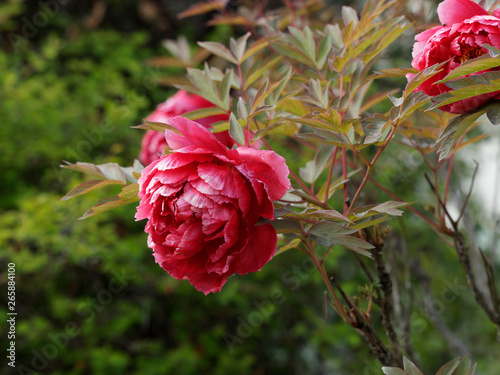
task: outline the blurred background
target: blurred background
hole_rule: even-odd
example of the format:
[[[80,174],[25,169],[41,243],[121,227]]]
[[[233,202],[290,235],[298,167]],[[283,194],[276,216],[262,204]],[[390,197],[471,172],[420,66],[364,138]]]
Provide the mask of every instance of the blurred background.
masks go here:
[[[1,374],[9,374],[301,374],[381,374],[380,366],[370,355],[359,335],[325,307],[323,286],[303,253],[293,250],[271,261],[260,273],[231,277],[221,293],[204,296],[187,283],[170,278],[154,261],[143,231],[145,223],[133,221],[135,207],[129,206],[82,221],[76,219],[108,194],[96,192],[61,203],[60,197],[85,179],[78,173],[58,168],[63,160],[130,165],[138,154],[143,131],[129,128],[140,123],[161,102],[176,91],[166,85],[184,69],[154,64],[169,56],[163,41],[184,35],[194,47],[196,40],[228,41],[229,36],[243,33],[238,27],[208,26],[209,14],[180,20],[176,17],[195,1],[145,0],[7,0],[0,3],[0,279]],[[401,237],[413,245],[410,250],[431,273],[427,291],[415,290],[413,344],[424,369],[435,371],[442,363],[463,353],[471,352],[483,374],[493,374],[500,364],[492,327],[475,306],[462,273],[457,274],[456,255],[416,218],[406,218],[390,222],[397,234],[392,242],[399,249]],[[410,201],[422,186],[423,162],[415,154],[388,149],[382,181]],[[402,3],[398,5],[415,24],[380,63],[380,67],[410,66],[413,36],[420,25],[435,21],[436,2]],[[7,366],[7,298],[7,263],[16,263],[16,369]],[[347,290],[355,294],[361,278],[351,254],[342,251],[332,257],[330,265]],[[291,147],[277,149],[295,171],[305,163]],[[247,2],[231,0],[225,8],[234,12]],[[434,310],[424,303],[430,295]],[[359,12],[362,1],[352,4]],[[335,8],[347,3],[331,2]],[[118,193],[110,187],[109,196]]]

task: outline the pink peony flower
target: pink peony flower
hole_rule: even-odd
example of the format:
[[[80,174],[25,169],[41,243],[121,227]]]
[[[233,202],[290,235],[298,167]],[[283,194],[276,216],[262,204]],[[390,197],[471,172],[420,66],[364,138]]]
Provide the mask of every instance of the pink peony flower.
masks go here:
[[[169,118],[199,109],[204,108],[214,107],[214,104],[195,94],[191,94],[184,90],[181,90],[161,104],[157,106],[156,110],[145,119],[149,121],[165,123]],[[166,141],[163,133],[151,130],[147,130],[142,140],[141,150],[139,156],[140,161],[146,165],[158,159],[162,154],[166,145]],[[229,116],[224,114],[223,115],[209,116],[196,121],[208,128],[213,124],[220,121],[228,121]],[[214,134],[218,139],[230,148],[235,144],[227,131]]]
[[[421,33],[415,37],[416,43],[414,44],[412,66],[420,71],[435,64],[452,59],[442,67],[442,71],[426,81],[418,87],[416,91],[421,91],[430,96],[435,96],[452,90],[444,84],[433,84],[440,80],[465,61],[488,53],[487,49],[481,46],[487,44],[500,48],[500,10],[495,10],[491,16],[484,8],[470,0],[446,0],[439,4],[437,12],[442,26],[432,28]],[[491,99],[497,96],[500,92],[495,92],[477,96],[439,107],[443,111],[460,114],[470,112],[483,105]],[[408,81],[413,78],[415,74],[407,74]]]
[[[256,224],[260,218],[274,219],[273,201],[281,198],[290,187],[289,172],[284,159],[274,152],[243,147],[228,149],[208,130],[200,124],[181,117],[173,117],[165,121],[174,126],[182,135],[167,130],[165,135],[168,146],[173,152],[153,162],[144,169],[139,180],[139,196],[141,200],[136,212],[136,220],[148,219],[145,230],[148,234],[148,246],[153,249],[155,260],[172,276],[178,279],[188,279],[194,287],[205,294],[220,291],[229,276],[236,273],[243,274],[260,270],[274,255],[277,242],[276,231],[270,223]]]

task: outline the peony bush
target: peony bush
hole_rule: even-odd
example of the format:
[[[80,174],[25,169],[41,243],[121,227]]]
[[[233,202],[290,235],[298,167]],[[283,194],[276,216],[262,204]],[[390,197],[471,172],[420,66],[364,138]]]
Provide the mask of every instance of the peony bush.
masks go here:
[[[145,230],[155,260],[171,277],[188,282],[204,294],[221,292],[232,274],[244,275],[262,269],[271,259],[286,256],[287,251],[300,251],[310,260],[324,284],[324,300],[346,324],[358,332],[386,374],[421,374],[414,363],[419,357],[412,347],[412,306],[418,303],[411,288],[404,288],[410,279],[425,286],[427,276],[417,255],[421,249],[398,251],[400,242],[412,247],[403,231],[392,231],[396,216],[402,223],[408,215],[426,226],[431,234],[455,251],[456,271],[465,277],[478,308],[496,328],[500,327],[499,297],[495,282],[495,264],[468,239],[462,223],[472,192],[464,198],[454,194],[455,155],[465,147],[485,137],[476,133],[478,121],[486,118],[494,125],[500,123],[500,107],[497,100],[500,90],[500,10],[484,8],[471,0],[444,0],[436,10],[441,25],[416,34],[411,67],[385,67],[383,57],[395,40],[415,31],[404,17],[399,17],[397,2],[368,1],[360,12],[344,5],[339,14],[320,0],[304,2],[285,1],[283,8],[269,10],[264,3],[255,4],[255,12],[244,6],[226,10],[224,2],[199,3],[179,15],[185,17],[219,10],[212,24],[238,25],[228,43],[200,41],[197,48],[207,59],[202,68],[195,59],[187,61],[182,41],[168,41],[172,57],[166,64],[189,66],[184,80],[166,76],[164,82],[174,81],[178,91],[135,128],[146,129],[139,158],[128,168],[115,164],[67,163],[64,167],[88,174],[94,178],[70,190],[63,200],[111,185],[120,185],[121,193],[91,208],[82,219],[124,205],[138,202],[136,220],[146,219]],[[399,146],[409,147],[429,170],[414,178],[425,183],[425,202],[399,197],[397,187],[385,187],[378,162]],[[438,374],[474,374],[475,368],[468,356],[445,363]],[[351,267],[364,276],[366,282],[346,289],[349,280],[338,279],[339,267]],[[290,150],[308,161],[298,166],[280,156],[278,150]],[[405,176],[390,176],[394,180],[405,180]],[[447,332],[443,327],[436,324],[436,331]],[[408,80],[398,89],[389,88]]]

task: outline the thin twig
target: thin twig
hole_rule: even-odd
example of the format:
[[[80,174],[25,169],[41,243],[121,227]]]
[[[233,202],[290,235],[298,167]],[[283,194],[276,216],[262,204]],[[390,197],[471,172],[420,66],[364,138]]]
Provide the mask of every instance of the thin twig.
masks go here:
[[[377,272],[381,289],[383,293],[383,300],[381,308],[382,318],[382,323],[386,332],[387,337],[389,338],[394,358],[394,359],[401,368],[403,367],[403,357],[398,337],[393,325],[392,320],[393,301],[392,292],[392,281],[385,265],[382,255],[382,250],[381,245],[373,242],[379,242],[376,240],[371,243],[375,245],[375,247],[372,252],[375,260]]]

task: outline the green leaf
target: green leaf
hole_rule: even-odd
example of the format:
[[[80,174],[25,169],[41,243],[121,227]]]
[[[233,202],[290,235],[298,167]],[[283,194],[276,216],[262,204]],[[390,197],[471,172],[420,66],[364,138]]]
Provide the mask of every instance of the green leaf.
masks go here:
[[[500,59],[489,55],[484,55],[477,58],[468,60],[463,63],[459,66],[451,71],[446,77],[441,80],[436,82],[436,84],[442,83],[468,75],[480,72],[486,70],[494,68],[500,66]]]
[[[107,163],[96,166],[98,167],[98,168],[106,179],[111,180],[118,180],[123,182],[124,185],[127,181],[127,179],[126,175],[121,167],[116,163]]]
[[[499,125],[500,123],[500,101],[495,100],[489,105],[486,111],[486,115],[488,119],[492,124],[493,125]]]
[[[442,61],[442,63],[436,64],[421,71],[416,74],[408,83],[405,88],[404,93],[404,98],[408,97],[412,93],[413,93],[415,89],[428,79],[440,72],[442,67],[447,63]]]
[[[292,45],[286,43],[282,41],[278,41],[272,45],[276,49],[278,53],[286,56],[292,59],[309,66],[315,68],[316,63],[312,60],[299,49]]]
[[[237,64],[241,64],[246,47],[247,41],[251,34],[252,33],[248,32],[247,33],[236,40],[234,38],[230,38],[230,50],[232,54],[236,59],[237,60]]]
[[[453,374],[454,375],[473,375],[471,372],[471,361],[469,356],[465,356],[460,362]]]
[[[212,42],[198,42],[198,45],[216,55],[236,65],[238,65],[238,61],[235,57],[227,47],[220,43]]]
[[[301,30],[295,27],[290,26],[288,29],[290,33],[294,37],[295,41],[291,38],[287,39],[294,44],[311,62],[316,62],[315,43],[312,33],[309,27],[306,26],[303,30]]]
[[[173,126],[165,123],[155,122],[144,120],[144,124],[137,126],[133,126],[132,128],[144,129],[157,131],[162,132],[166,130],[172,131],[173,132],[179,135],[183,135]]]
[[[357,11],[351,7],[347,6],[342,6],[341,12],[344,25],[348,25],[352,23],[354,27],[355,26],[356,26],[359,21]]]
[[[268,83],[267,79],[266,81],[259,89],[253,100],[252,104],[252,108],[251,112],[253,113],[260,104],[275,90],[279,88],[281,84],[288,77],[284,77],[270,86],[268,88]]]
[[[192,91],[201,96],[210,102],[223,109],[228,111],[229,107],[228,102],[226,103],[220,98],[218,90],[214,80],[211,78],[210,73],[208,66],[206,66],[204,71],[198,69],[190,68],[187,69],[188,73],[188,78],[192,84],[196,87],[197,91],[196,90]]]
[[[333,153],[334,147],[330,145],[321,145],[315,155],[314,159],[307,162],[305,167],[299,169],[299,173],[302,179],[306,182],[311,184],[316,181],[323,171],[328,162],[330,161]]]
[[[228,110],[230,106],[230,92],[233,80],[234,75],[232,70],[228,70],[221,81],[220,88],[219,92],[220,94],[221,101],[223,105],[222,109]]]
[[[317,210],[319,211],[310,212],[305,214],[306,217],[321,218],[348,223],[353,223],[353,222],[339,212],[335,210]]]
[[[323,69],[323,67],[332,48],[332,39],[330,35],[331,34],[326,34],[323,38],[319,45],[318,49],[317,58],[317,66],[319,70]]]
[[[231,113],[229,120],[229,133],[231,137],[232,137],[234,141],[241,145],[245,145],[245,136],[242,128],[240,124],[233,113]]]
[[[64,196],[61,200],[64,201],[68,200],[76,196],[82,195],[95,190],[111,185],[124,185],[124,182],[120,180],[93,180],[82,183],[74,188]]]
[[[278,233],[288,233],[293,234],[302,232],[302,229],[300,223],[296,220],[283,219],[279,219],[271,222],[272,225]]]
[[[261,138],[277,127],[286,123],[286,121],[282,120],[278,120],[267,126],[266,127],[266,128],[260,130],[255,133],[252,140],[255,141]]]
[[[63,168],[71,169],[100,179],[105,179],[105,176],[103,174],[96,165],[89,163],[82,162],[78,162],[74,164],[68,163],[70,162],[65,161],[66,164],[60,166]]]
[[[280,37],[279,35],[275,35],[259,39],[250,46],[243,55],[240,61],[240,64],[247,59],[262,49],[266,47],[271,43],[279,39]]]
[[[460,138],[473,124],[484,112],[484,109],[476,112],[464,114],[454,118],[446,127],[436,141],[434,146],[440,144],[438,151],[439,157],[439,161],[445,158],[452,152],[453,148]]]
[[[117,197],[113,197],[108,200],[106,200],[99,204],[94,206],[85,213],[77,220],[83,220],[90,217],[113,209],[119,207],[138,201],[139,197],[134,198],[129,200],[123,200]]]
[[[372,255],[366,250],[374,247],[374,246],[365,241],[349,235],[356,232],[356,230],[352,229],[330,221],[324,221],[313,225],[308,232],[310,234],[322,244],[326,246],[339,245],[343,246],[359,254],[372,258]]]
[[[385,214],[393,216],[401,216],[403,213],[403,211],[396,209],[398,208],[407,206],[412,204],[408,202],[392,201],[388,201],[381,204],[363,206],[357,207],[351,210],[348,216],[351,220],[355,221],[364,218],[378,214]]]
[[[406,357],[404,357],[403,360],[404,369],[408,375],[423,375],[421,371],[417,368],[415,364],[414,364]]]
[[[408,375],[405,371],[399,368],[393,367],[382,367],[382,370],[385,375]]]
[[[433,97],[434,104],[428,108],[430,109],[428,110],[454,103],[461,100],[471,98],[480,95],[500,91],[500,78],[490,81],[486,84],[475,84],[467,87],[463,87],[455,90],[450,91],[440,95]],[[468,78],[474,80],[475,76]]]
[[[286,245],[279,247],[274,256],[280,255],[281,254],[288,250],[295,248],[297,248],[301,241],[300,238],[295,238]]]
[[[201,119],[207,117],[220,115],[227,114],[227,112],[217,107],[209,107],[205,108],[202,108],[182,114],[182,116],[191,120],[196,120]]]
[[[260,65],[256,65],[256,70],[252,71],[252,72],[245,81],[245,89],[246,89],[251,85],[258,79],[262,77],[264,72],[268,72],[283,59],[283,55],[277,54],[279,55],[274,56],[270,59],[266,61],[266,62],[263,66],[259,67],[258,66]]]
[[[335,48],[339,49],[339,50],[344,47],[344,45],[342,35],[342,31],[339,25],[337,24],[331,25],[333,24],[327,24],[325,27],[325,33],[328,33],[330,36],[333,44]]]
[[[245,121],[246,121],[248,116],[248,112],[246,106],[246,105],[242,97],[241,96],[238,100],[237,105],[237,110],[239,118]]]
[[[460,361],[460,358],[456,358],[448,362],[440,368],[436,374],[437,375],[453,375],[454,371],[458,366]]]
[[[132,183],[122,188],[121,192],[118,195],[119,199],[127,201],[133,199],[138,196],[139,188],[139,187],[138,183]]]

